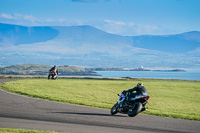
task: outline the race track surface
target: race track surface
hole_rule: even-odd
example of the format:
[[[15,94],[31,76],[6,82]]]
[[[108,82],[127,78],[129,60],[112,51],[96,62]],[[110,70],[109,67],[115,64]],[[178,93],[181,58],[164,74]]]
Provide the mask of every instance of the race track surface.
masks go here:
[[[110,116],[110,110],[74,105],[55,102],[48,101],[39,99],[22,96],[4,91],[5,90],[0,89],[0,128],[19,128],[41,130],[49,130],[61,132],[86,133],[123,133],[121,132],[130,133],[158,133],[156,132],[165,133],[169,132],[174,133],[200,133],[200,121],[194,121],[153,116],[141,114],[133,118],[129,117],[126,115],[118,114],[114,116]],[[0,83],[2,83],[11,80],[5,79],[0,79]]]

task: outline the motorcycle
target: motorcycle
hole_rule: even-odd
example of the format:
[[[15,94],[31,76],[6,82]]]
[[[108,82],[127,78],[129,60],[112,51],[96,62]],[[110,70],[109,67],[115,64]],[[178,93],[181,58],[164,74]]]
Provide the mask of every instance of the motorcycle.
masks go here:
[[[56,73],[54,72],[56,71],[50,70],[49,72],[48,79],[50,79],[50,78],[55,80],[57,77]]]
[[[115,115],[117,113],[121,113],[128,114],[129,117],[133,117],[140,113],[141,112],[147,110],[147,107],[144,106],[147,104],[150,97],[149,95],[139,95],[135,97],[131,97],[130,101],[127,105],[126,98],[127,100],[127,93],[126,95],[123,91],[120,96],[118,93],[119,98],[117,103],[112,107],[110,113],[112,114],[110,115]]]

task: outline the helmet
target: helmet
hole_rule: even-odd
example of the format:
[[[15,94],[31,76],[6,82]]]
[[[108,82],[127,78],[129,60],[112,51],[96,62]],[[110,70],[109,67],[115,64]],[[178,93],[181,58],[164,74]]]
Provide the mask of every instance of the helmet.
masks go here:
[[[143,83],[139,83],[138,82],[137,87],[139,87],[143,86]]]

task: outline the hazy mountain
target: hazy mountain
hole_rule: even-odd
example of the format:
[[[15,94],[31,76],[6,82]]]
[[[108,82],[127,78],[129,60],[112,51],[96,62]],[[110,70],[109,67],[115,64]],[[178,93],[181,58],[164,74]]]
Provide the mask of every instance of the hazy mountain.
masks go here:
[[[48,40],[50,40],[57,36],[59,32],[56,30],[50,27],[27,27],[15,25],[5,24],[0,23],[0,46],[5,46],[5,47],[13,45],[17,46],[15,45],[27,44],[39,42],[44,42]]]
[[[135,67],[139,66],[150,67],[162,67],[185,68],[200,68],[200,32],[196,31],[173,35],[157,36],[148,35],[138,36],[122,36],[108,33],[90,26],[86,26],[50,27],[29,27],[5,24],[0,24],[0,60],[0,65],[9,65],[23,63],[35,63],[51,65],[52,64],[58,64],[63,65],[65,64],[82,66],[113,67]]]
[[[164,36],[141,36],[133,37],[134,41],[134,46],[147,49],[151,49],[156,50],[168,52],[181,53],[183,53],[194,50],[198,47],[200,46],[200,32],[196,31],[191,31],[193,32],[189,32],[181,34]]]
[[[45,65],[29,64],[22,64],[20,65],[15,65],[4,67],[0,67],[0,74],[11,75],[47,75],[49,74],[49,70],[53,67],[51,66]],[[83,75],[92,76],[97,76],[96,72],[91,71],[84,68],[73,66],[68,66],[64,65],[66,66],[59,66],[57,67],[59,71],[59,75],[61,76],[65,75],[69,75],[74,76],[74,75],[85,76]]]

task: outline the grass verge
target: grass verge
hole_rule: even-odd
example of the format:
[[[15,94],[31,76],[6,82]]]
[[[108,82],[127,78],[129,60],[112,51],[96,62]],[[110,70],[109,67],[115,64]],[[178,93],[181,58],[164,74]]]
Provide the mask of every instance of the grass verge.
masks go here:
[[[141,81],[119,80],[102,80],[80,79],[60,79],[56,80],[36,79],[28,79],[26,80],[21,80],[10,82],[5,83],[0,85],[1,88],[8,91],[32,97],[40,98],[55,101],[67,103],[76,104],[109,109],[115,104],[118,99],[116,94],[121,92],[121,91],[129,89],[135,86],[139,82],[143,82],[148,91],[150,96],[149,105],[146,105],[150,108],[142,113],[153,115],[164,116],[168,117],[185,119],[196,120],[200,121],[200,98],[200,82],[192,81],[186,81],[162,80],[152,80],[144,79]]]
[[[6,128],[0,128],[0,133],[57,133],[59,132],[49,131],[42,131],[34,130],[20,129]]]

